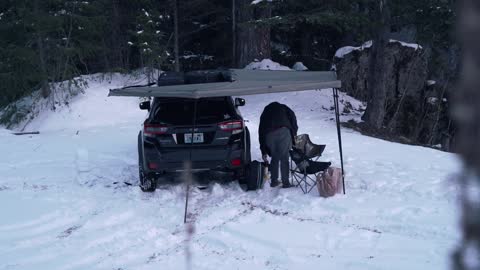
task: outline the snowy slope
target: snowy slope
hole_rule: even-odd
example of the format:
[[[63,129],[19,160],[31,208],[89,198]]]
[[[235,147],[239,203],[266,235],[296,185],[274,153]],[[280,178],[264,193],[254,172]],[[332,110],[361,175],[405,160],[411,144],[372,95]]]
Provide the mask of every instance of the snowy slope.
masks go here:
[[[4,108],[0,108],[0,118],[8,118],[11,127],[20,131],[42,127],[42,129],[53,127],[54,128],[60,127],[64,128],[67,126],[73,127],[79,118],[86,118],[80,121],[88,125],[99,125],[98,121],[92,121],[92,117],[97,119],[96,115],[101,114],[110,113],[112,109],[122,112],[124,111],[117,108],[122,108],[125,103],[112,102],[106,99],[102,91],[96,91],[99,89],[114,88],[133,85],[147,84],[148,80],[145,71],[147,70],[138,70],[128,75],[122,75],[118,73],[84,75],[75,78],[71,81],[67,81],[56,83],[50,83],[52,93],[49,98],[45,99],[41,96],[41,90],[35,91],[31,94],[26,96]],[[156,70],[152,70],[149,74],[153,77],[157,77],[160,71]],[[61,120],[63,125],[49,124],[48,123],[56,123]],[[86,96],[81,94],[88,90],[87,96],[88,100],[85,101]],[[60,113],[55,114],[50,114],[51,109]],[[128,112],[120,116],[129,116]],[[83,108],[83,104],[86,104],[88,108]],[[67,118],[74,121],[68,123]],[[43,124],[43,120],[47,120],[47,124]],[[132,99],[126,104],[131,104]],[[75,118],[70,114],[76,114]]]
[[[183,223],[184,192],[182,186],[163,186],[153,194],[144,194],[138,189],[136,137],[145,113],[139,110],[137,98],[106,97],[109,88],[123,84],[122,78],[118,77],[109,82],[91,83],[85,94],[75,99],[66,111],[48,112],[32,122],[29,129],[38,129],[42,134],[33,136],[12,136],[8,130],[0,129],[0,202],[2,206],[0,224],[0,269],[186,269],[185,248],[190,247],[192,269],[448,269],[450,253],[459,236],[457,229],[456,187],[450,177],[460,168],[459,162],[454,155],[426,148],[398,144],[364,136],[349,130],[343,131],[347,194],[327,199],[319,198],[316,192],[305,195],[299,189],[273,190],[267,186],[263,191],[244,193],[236,184],[214,185],[206,191],[194,190],[191,198],[189,219],[195,222],[195,234],[188,242]],[[331,94],[328,90],[245,97],[248,103],[242,110],[252,134],[253,157],[259,159],[257,129],[259,114],[270,101],[275,100],[289,104],[297,114],[301,132],[310,134],[314,142],[328,144],[323,158],[338,166],[339,161]],[[363,105],[349,97],[342,95],[341,102],[350,102],[355,109]],[[359,114],[354,110],[341,119],[358,119]]]
[[[104,76],[100,74],[96,75],[82,76],[89,86],[84,90],[85,94],[74,97],[70,105],[61,107],[57,109],[56,113],[46,110],[43,111],[27,126],[29,130],[35,130],[40,129],[45,130],[74,129],[79,130],[99,126],[113,126],[118,124],[134,122],[145,115],[145,111],[135,110],[138,106],[138,99],[134,98],[124,99],[114,99],[106,97],[105,90],[117,88],[132,85],[147,84],[145,76],[137,77],[127,76],[115,73]],[[134,110],[124,110],[129,107]]]

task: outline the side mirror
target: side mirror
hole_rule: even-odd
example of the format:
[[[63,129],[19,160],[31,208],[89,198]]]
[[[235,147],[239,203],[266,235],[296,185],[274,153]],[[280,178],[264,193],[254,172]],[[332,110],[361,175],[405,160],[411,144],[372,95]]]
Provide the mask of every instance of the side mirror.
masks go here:
[[[247,103],[246,102],[245,99],[241,98],[236,98],[235,101],[235,105],[236,107],[243,106]]]
[[[141,102],[139,105],[139,108],[142,110],[146,110],[150,111],[150,101],[143,101],[145,102]]]

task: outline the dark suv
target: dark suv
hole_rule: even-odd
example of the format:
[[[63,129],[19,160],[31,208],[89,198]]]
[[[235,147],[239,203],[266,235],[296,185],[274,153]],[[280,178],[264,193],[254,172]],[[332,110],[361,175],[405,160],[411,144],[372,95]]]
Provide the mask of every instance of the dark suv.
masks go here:
[[[141,191],[153,192],[161,176],[172,175],[185,170],[185,161],[191,161],[191,169],[195,172],[207,172],[212,175],[219,175],[231,179],[241,179],[244,175],[246,166],[250,163],[250,134],[237,107],[245,105],[245,100],[240,98],[224,97],[203,98],[199,99],[155,97],[152,102],[148,101],[140,103],[140,109],[149,110],[148,118],[144,122],[143,127],[138,136],[139,172]]]

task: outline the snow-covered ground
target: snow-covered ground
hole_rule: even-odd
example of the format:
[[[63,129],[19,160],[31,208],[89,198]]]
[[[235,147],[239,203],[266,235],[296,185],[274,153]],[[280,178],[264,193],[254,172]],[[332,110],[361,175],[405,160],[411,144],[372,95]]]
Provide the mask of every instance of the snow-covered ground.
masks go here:
[[[360,135],[352,130],[343,130],[347,194],[327,199],[320,198],[315,190],[306,196],[298,189],[271,189],[268,185],[262,190],[246,193],[235,184],[215,185],[204,191],[194,190],[191,196],[189,218],[196,228],[190,242],[183,224],[184,192],[182,186],[163,186],[152,194],[142,193],[138,187],[136,137],[146,112],[138,110],[138,98],[107,98],[108,89],[122,85],[124,81],[117,77],[109,81],[91,81],[84,94],[74,98],[69,106],[53,112],[45,112],[27,126],[27,130],[39,130],[42,134],[30,136],[14,136],[4,129],[0,129],[0,214],[0,269],[187,269],[186,247],[191,251],[191,269],[433,269],[448,269],[450,254],[458,239],[456,186],[451,177],[461,166],[455,155],[426,148],[398,144]],[[289,104],[297,114],[301,133],[309,133],[314,142],[328,144],[323,159],[332,161],[335,166],[340,166],[330,90],[263,95],[246,97],[247,105],[241,109],[251,131],[253,157],[259,159],[257,129],[259,116],[265,105],[274,100]],[[355,109],[341,119],[358,119],[360,103],[343,94],[339,100]]]

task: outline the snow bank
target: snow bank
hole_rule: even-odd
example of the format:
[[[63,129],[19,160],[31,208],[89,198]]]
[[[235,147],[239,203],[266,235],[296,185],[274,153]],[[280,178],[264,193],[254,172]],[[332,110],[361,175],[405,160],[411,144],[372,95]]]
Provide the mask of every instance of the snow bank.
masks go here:
[[[282,65],[269,59],[264,59],[260,62],[256,61],[249,64],[245,67],[245,69],[254,70],[291,70],[290,68]]]
[[[361,51],[367,48],[371,47],[373,42],[370,40],[358,47],[347,46],[339,48],[335,53],[335,57],[339,58],[343,58],[346,55],[354,51]],[[416,50],[418,49],[422,49],[423,48],[421,45],[412,43],[408,43],[396,40],[390,39],[389,42],[392,43],[398,43],[403,46],[412,48]]]
[[[3,123],[6,123],[7,128],[23,130],[28,123],[42,112],[50,110],[55,110],[63,106],[67,106],[69,101],[78,95],[82,93],[86,83],[80,78],[75,78],[70,82],[52,83],[50,85],[52,93],[47,99],[43,98],[40,89],[8,105],[0,110],[0,117]]]
[[[126,86],[147,84],[147,80],[146,76],[142,74],[128,75],[115,73],[104,75],[95,75],[83,76],[82,79],[88,84],[83,91],[84,93],[73,98],[69,105],[60,107],[54,111],[46,110],[41,111],[36,118],[27,124],[28,129],[43,130],[56,130],[67,129],[80,130],[97,126],[113,126],[133,120],[139,121],[141,124],[141,119],[145,116],[145,112],[138,108],[139,99],[128,97],[107,97],[109,89],[120,88]]]
[[[51,84],[52,92],[50,97],[46,99],[42,98],[40,91],[36,91],[29,95],[11,104],[0,111],[0,117],[3,115],[10,115],[11,110],[15,112],[11,117],[11,122],[17,122],[17,124],[8,127],[16,130],[35,129],[49,130],[53,129],[78,128],[100,124],[106,120],[99,115],[106,115],[112,125],[119,121],[123,121],[132,115],[122,108],[139,105],[136,99],[123,99],[107,98],[109,88],[110,89],[133,85],[144,84],[148,81],[144,71],[138,71],[130,74],[122,74],[118,73],[85,75],[74,79],[73,84],[68,81]],[[159,71],[155,71],[153,77],[156,78]]]
[[[0,136],[6,136],[11,135],[11,131],[8,130],[0,127]]]
[[[309,69],[301,62],[297,62],[293,65],[292,69],[298,71],[305,71]]]

